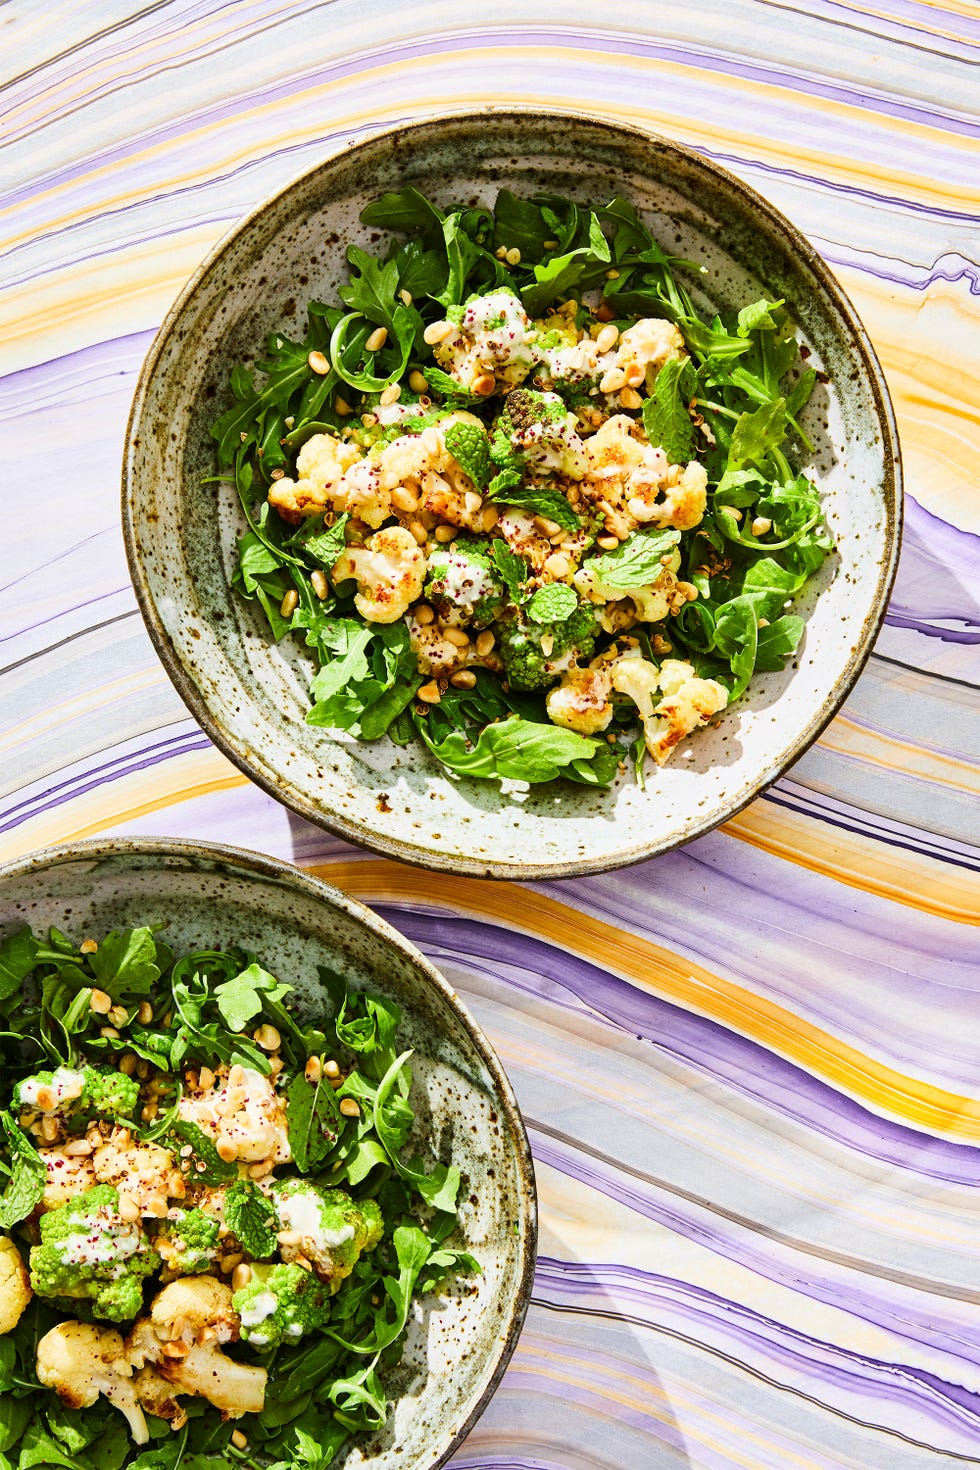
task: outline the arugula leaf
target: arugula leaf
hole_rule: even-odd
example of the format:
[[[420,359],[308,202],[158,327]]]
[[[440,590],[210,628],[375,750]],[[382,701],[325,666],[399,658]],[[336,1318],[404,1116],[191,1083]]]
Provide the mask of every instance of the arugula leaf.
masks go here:
[[[616,589],[627,590],[647,585],[656,580],[664,570],[663,558],[672,554],[681,539],[681,532],[669,529],[639,531],[632,534],[615,549],[592,559],[588,564],[602,583]]]
[[[733,468],[748,464],[758,464],[764,461],[773,448],[781,444],[786,435],[786,422],[785,401],[780,397],[771,402],[766,403],[752,413],[743,413],[738,419],[733,430],[729,451],[729,467]]]
[[[0,945],[0,1000],[5,999],[20,989],[24,980],[34,967],[39,946],[29,927],[25,927],[5,938]]]
[[[444,441],[447,449],[463,470],[480,489],[485,489],[490,479],[490,442],[486,429],[474,424],[453,423],[444,432]]]
[[[264,996],[273,1001],[282,999],[293,987],[281,984],[257,963],[253,961],[248,967],[216,987],[214,993],[221,1016],[232,1032],[245,1031],[249,1021],[262,1012]]]
[[[506,542],[498,537],[490,543],[490,553],[496,567],[514,603],[520,604],[523,597],[523,585],[530,575],[530,569],[521,557],[512,551]]]
[[[558,726],[535,723],[513,715],[500,723],[488,725],[482,732],[474,746],[462,733],[452,733],[440,742],[426,742],[437,759],[457,773],[482,778],[511,779],[537,783],[553,780],[575,761],[591,758],[599,742]]]
[[[338,293],[345,304],[374,324],[394,331],[394,316],[397,305],[398,271],[393,261],[381,263],[356,246],[350,245],[347,252],[348,259],[357,272],[352,276],[349,284],[340,287]]]
[[[334,1023],[338,1043],[361,1056],[370,1057],[379,1052],[390,1053],[402,1013],[396,1004],[371,993],[347,991]]]
[[[767,626],[758,628],[755,670],[774,671],[782,668],[785,658],[794,653],[799,645],[805,628],[804,620],[798,615],[786,614]]]
[[[226,1190],[224,1206],[224,1221],[240,1242],[246,1254],[256,1259],[263,1259],[273,1256],[278,1249],[277,1232],[278,1221],[275,1210],[267,1196],[250,1180],[238,1180]]]
[[[11,1174],[0,1200],[0,1228],[8,1230],[28,1216],[39,1202],[43,1193],[47,1177],[45,1164],[26,1136],[11,1120],[6,1112],[0,1112],[0,1121],[13,1161]]]
[[[687,464],[694,454],[694,427],[682,389],[682,381],[690,375],[690,363],[672,359],[666,362],[657,374],[653,394],[644,402],[642,416],[650,445],[661,447],[672,464]]]
[[[579,605],[578,595],[572,587],[562,582],[554,582],[541,587],[534,593],[527,605],[527,614],[535,622],[541,624],[550,624],[566,621]]]
[[[443,216],[428,199],[411,185],[400,190],[383,194],[364,209],[360,216],[362,223],[383,229],[407,233],[418,231],[429,242],[440,239],[442,231]]]
[[[321,1163],[330,1151],[344,1125],[332,1087],[323,1078],[314,1084],[308,1081],[303,1073],[298,1073],[286,1091],[286,1108],[288,1137],[293,1158],[301,1172],[306,1173]]]

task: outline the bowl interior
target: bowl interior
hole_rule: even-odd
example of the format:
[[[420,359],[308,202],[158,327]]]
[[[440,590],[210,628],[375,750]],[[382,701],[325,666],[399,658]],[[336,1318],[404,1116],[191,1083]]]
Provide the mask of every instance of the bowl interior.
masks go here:
[[[172,679],[208,733],[230,757],[277,798],[340,835],[401,858],[451,870],[528,877],[603,869],[651,855],[705,831],[745,803],[806,747],[843,699],[868,652],[883,611],[897,549],[896,452],[886,392],[874,356],[849,306],[816,255],[775,211],[737,181],[687,151],[627,129],[567,116],[504,113],[448,118],[367,140],[307,174],[259,209],[213,254],[176,304],[148,359],[134,405],[124,476],[124,519],[131,564],[144,616]],[[748,698],[639,789],[629,775],[602,791],[560,781],[526,791],[501,791],[494,782],[453,780],[422,748],[360,743],[304,724],[310,663],[299,646],[270,644],[258,608],[234,595],[229,580],[242,519],[232,488],[201,483],[217,468],[208,426],[229,402],[226,380],[234,363],[259,357],[268,332],[303,333],[306,300],[336,301],[348,244],[379,248],[357,216],[370,199],[410,182],[442,204],[463,200],[491,204],[502,184],[520,194],[546,190],[591,203],[627,196],[665,247],[707,268],[694,289],[706,309],[737,307],[763,295],[788,302],[821,382],[803,421],[815,449],[807,470],[819,481],[837,550],[806,590],[806,638],[791,666],[754,678]]]
[[[396,1403],[384,1431],[348,1452],[345,1465],[374,1470],[429,1470],[443,1462],[490,1397],[516,1341],[529,1297],[536,1232],[536,1206],[529,1150],[512,1092],[485,1038],[426,960],[370,911],[290,867],[226,850],[207,850],[152,840],[142,844],[93,844],[23,862],[0,873],[0,938],[27,922],[39,933],[52,923],[75,940],[100,937],[114,927],[159,923],[163,937],[179,952],[235,945],[254,951],[280,980],[295,986],[314,1013],[323,995],[316,967],[327,964],[353,982],[394,1000],[404,1009],[399,1041],[414,1050],[412,1094],[419,1146],[459,1165],[464,1177],[459,1229],[466,1246],[481,1262],[483,1273],[428,1299],[413,1319],[403,1362],[385,1378]]]

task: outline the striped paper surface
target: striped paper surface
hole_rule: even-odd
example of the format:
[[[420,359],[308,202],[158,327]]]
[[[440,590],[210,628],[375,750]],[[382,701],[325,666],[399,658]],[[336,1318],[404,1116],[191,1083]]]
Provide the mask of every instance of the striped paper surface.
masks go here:
[[[980,1461],[980,981],[977,963],[977,608],[980,452],[979,7],[964,0],[716,0],[617,7],[558,0],[476,7],[440,0],[318,4],[292,0],[102,0],[58,5],[16,0],[0,9],[0,320],[3,541],[0,564],[0,860],[52,843],[101,834],[169,834],[239,843],[292,859],[375,905],[450,976],[487,1030],[516,1086],[533,1141],[542,1206],[541,1254],[527,1329],[497,1396],[452,1463],[478,1470],[904,1470]],[[907,467],[906,536],[898,582],[876,651],[844,711],[789,775],[727,826],[684,850],[622,873],[530,887],[431,876],[356,851],[301,822],[245,781],[197,729],[157,663],[134,604],[118,527],[118,469],[129,397],[155,328],[185,279],[228,226],[287,179],[368,130],[455,107],[539,103],[648,126],[723,162],[788,214],[832,265],[868,327],[891,385]]]

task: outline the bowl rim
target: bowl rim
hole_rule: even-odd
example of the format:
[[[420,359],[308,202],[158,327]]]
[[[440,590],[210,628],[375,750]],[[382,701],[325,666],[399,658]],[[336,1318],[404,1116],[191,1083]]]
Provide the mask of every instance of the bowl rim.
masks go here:
[[[223,864],[246,874],[286,885],[331,908],[339,909],[405,957],[454,1011],[488,1071],[499,1096],[501,1114],[514,1144],[518,1186],[525,1217],[521,1237],[518,1281],[509,1312],[495,1335],[496,1356],[490,1376],[464,1422],[453,1431],[451,1441],[437,1459],[421,1464],[416,1470],[439,1470],[455,1452],[485,1410],[501,1380],[518,1343],[531,1300],[538,1239],[538,1203],[533,1158],[525,1124],[512,1086],[487,1036],[449,982],[417,947],[367,905],[287,860],[225,843],[207,843],[172,837],[141,836],[84,839],[37,849],[0,865],[0,888],[8,878],[38,875],[50,868],[76,862],[93,862],[113,858],[180,858]]]
[[[182,700],[209,739],[246,777],[297,815],[357,846],[423,868],[465,876],[529,881],[589,875],[631,866],[684,846],[723,825],[769,789],[818,739],[845,702],[869,658],[883,622],[898,568],[903,526],[902,459],[896,420],[885,376],[869,336],[851,300],[828,265],[799,229],[762,195],[735,174],[689,146],[643,128],[563,108],[507,105],[476,111],[464,107],[405,123],[378,126],[354,142],[339,145],[256,205],[220,237],[192,274],[166,313],[140,369],[127,421],[121,479],[121,512],[125,552],[138,605],[154,648]],[[517,862],[434,851],[404,838],[364,832],[358,822],[320,807],[289,782],[260,770],[227,732],[184,667],[158,613],[138,551],[134,497],[135,463],[144,406],[159,361],[183,312],[223,253],[270,208],[341,155],[348,156],[390,138],[393,143],[432,133],[448,123],[481,124],[488,118],[546,122],[560,118],[670,153],[739,194],[785,238],[788,249],[811,271],[850,334],[851,348],[860,358],[870,386],[877,425],[882,437],[885,554],[881,560],[870,611],[834,687],[790,747],[757,776],[723,815],[694,820],[682,834],[652,840],[621,853],[561,862]]]

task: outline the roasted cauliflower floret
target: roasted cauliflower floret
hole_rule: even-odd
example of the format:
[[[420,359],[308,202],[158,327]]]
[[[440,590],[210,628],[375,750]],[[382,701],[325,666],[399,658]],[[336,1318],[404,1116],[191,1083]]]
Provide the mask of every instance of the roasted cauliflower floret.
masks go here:
[[[295,1344],[306,1334],[324,1327],[329,1320],[331,1291],[329,1285],[297,1263],[277,1263],[252,1265],[250,1281],[234,1294],[233,1305],[241,1320],[242,1337],[256,1348],[275,1347],[282,1343]]]
[[[664,764],[677,744],[687,735],[705,723],[728,704],[728,692],[716,680],[698,677],[690,664],[681,660],[665,660],[659,671],[660,699],[653,712],[655,719],[644,723],[647,748],[659,765]]]
[[[353,577],[357,582],[359,589],[354,599],[357,609],[368,622],[389,623],[396,622],[421,595],[427,559],[412,534],[398,525],[377,532],[369,538],[363,547],[347,547],[334,566],[332,574],[335,585]]]
[[[464,388],[485,397],[497,389],[506,392],[524,380],[536,361],[534,346],[536,332],[518,297],[505,288],[471,298],[458,313],[459,321],[446,321],[447,333],[433,345],[436,362]]]
[[[698,525],[705,513],[707,476],[703,467],[693,462],[686,467],[670,464],[662,448],[643,443],[632,434],[633,422],[627,415],[617,414],[605,422],[586,446],[589,460],[587,479],[612,507],[614,519],[621,518],[623,522],[616,533],[642,522],[684,530]]]
[[[67,1154],[63,1145],[37,1150],[46,1170],[46,1179],[41,1204],[42,1210],[53,1210],[63,1205],[97,1184],[92,1155]]]
[[[15,1244],[7,1236],[0,1236],[0,1335],[6,1334],[16,1327],[32,1296],[27,1269]]]
[[[199,1209],[183,1209],[175,1206],[168,1213],[167,1220],[162,1223],[154,1238],[155,1247],[161,1257],[163,1265],[162,1280],[167,1281],[208,1271],[216,1260],[220,1226],[217,1219]]]
[[[149,1317],[136,1322],[126,1342],[131,1363],[141,1369],[151,1364],[177,1395],[195,1395],[205,1398],[229,1418],[263,1411],[267,1375],[264,1369],[237,1362],[221,1351],[222,1344],[239,1339],[239,1319],[232,1307],[232,1289],[212,1276],[204,1275],[171,1282],[154,1298]]]
[[[607,728],[613,716],[613,708],[609,695],[612,686],[610,673],[605,668],[571,668],[563,674],[561,683],[549,692],[546,699],[547,714],[552,723],[587,736],[598,734]]]
[[[490,543],[458,538],[450,544],[436,547],[428,554],[426,579],[424,587],[426,600],[444,622],[483,627],[499,616],[505,601],[505,590],[490,553]]]
[[[296,464],[297,479],[285,477],[273,482],[268,495],[269,504],[290,524],[298,524],[305,518],[323,513],[332,499],[332,492],[336,484],[361,457],[361,451],[356,445],[343,442],[328,434],[318,434],[311,437],[300,450]]]
[[[268,1160],[273,1166],[291,1160],[284,1102],[269,1079],[253,1069],[236,1064],[229,1069],[220,1068],[211,1074],[210,1085],[202,1087],[198,1076],[196,1087],[188,1087],[179,1104],[180,1117],[198,1125],[213,1141],[221,1156],[230,1162],[236,1160],[252,1164]]]
[[[74,1409],[92,1407],[101,1393],[126,1417],[134,1443],[141,1445],[149,1440],[146,1422],[137,1398],[132,1376],[133,1368],[126,1354],[123,1338],[117,1331],[76,1321],[60,1322],[41,1338],[37,1345],[36,1372],[41,1384],[54,1390],[67,1407]]]
[[[682,335],[675,325],[663,319],[643,318],[620,335],[615,355],[615,365],[623,371],[628,384],[634,387],[645,381],[648,389],[652,388],[657,372],[668,360],[688,357]]]
[[[537,474],[556,473],[566,478],[581,479],[590,465],[584,445],[577,432],[577,420],[557,394],[522,387],[510,392],[494,425],[491,453],[495,463],[504,466],[522,465]]]

